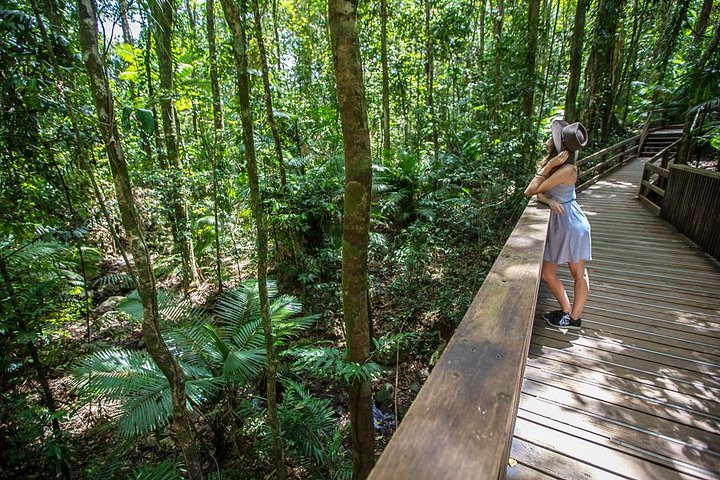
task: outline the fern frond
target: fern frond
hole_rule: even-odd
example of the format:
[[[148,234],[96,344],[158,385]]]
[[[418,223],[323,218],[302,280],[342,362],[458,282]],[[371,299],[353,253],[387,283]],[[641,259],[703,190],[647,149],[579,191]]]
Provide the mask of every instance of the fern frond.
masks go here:
[[[173,460],[166,460],[155,466],[144,465],[134,470],[128,475],[127,480],[182,480],[183,476],[175,470],[175,466]]]

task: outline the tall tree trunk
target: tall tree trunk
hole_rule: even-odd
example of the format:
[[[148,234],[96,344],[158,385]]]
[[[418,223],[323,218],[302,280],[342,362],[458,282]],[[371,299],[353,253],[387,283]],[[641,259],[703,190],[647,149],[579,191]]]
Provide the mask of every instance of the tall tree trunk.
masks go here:
[[[221,0],[226,20],[233,37],[233,50],[237,79],[237,93],[243,129],[243,139],[247,163],[247,169],[250,186],[251,204],[256,224],[257,266],[257,273],[261,313],[265,336],[265,342],[267,353],[267,389],[268,417],[272,433],[276,479],[283,480],[287,477],[276,398],[277,362],[274,345],[274,338],[270,321],[267,287],[267,235],[264,210],[260,194],[253,131],[253,123],[250,103],[246,29],[242,20],[245,16],[245,0],[243,0],[240,9],[234,0]]]
[[[548,6],[548,18],[546,26],[547,29],[552,28],[551,33],[550,40],[545,48],[547,54],[545,64],[544,62],[545,73],[542,85],[541,96],[539,104],[539,111],[537,117],[537,123],[534,131],[535,135],[540,130],[541,122],[544,117],[545,100],[548,90],[555,91],[554,84],[552,89],[549,87],[550,75],[551,72],[555,73],[560,69],[559,64],[557,70],[552,67],[559,62],[553,62],[552,59],[556,53],[555,49],[553,48],[556,43],[557,24],[559,19],[560,2],[558,2],[555,9],[554,20],[550,3]],[[565,44],[563,41],[559,58],[564,58],[564,48]],[[534,141],[531,157],[535,155],[535,143]],[[556,81],[556,75],[553,75],[553,81]],[[542,52],[538,55],[542,58]]]
[[[143,320],[142,331],[148,352],[168,380],[171,392],[173,425],[179,445],[184,455],[185,463],[189,477],[194,480],[204,478],[199,454],[187,406],[184,373],[164,342],[160,333],[156,287],[149,250],[145,242],[141,220],[136,208],[127,167],[115,116],[113,100],[98,48],[97,13],[95,0],[79,0],[77,6],[80,28],[79,32],[82,54],[95,104],[102,136],[109,160],[119,206],[138,274],[138,289],[143,305]]]
[[[479,74],[482,78],[482,68],[484,63],[485,45],[485,27],[486,5],[486,0],[480,0],[479,24],[478,29],[478,34],[479,38],[478,45],[478,60]]]
[[[424,0],[425,22],[426,46],[426,81],[427,103],[428,113],[431,130],[431,137],[433,144],[433,157],[436,162],[439,156],[439,144],[436,114],[433,95],[434,79],[434,41],[431,26],[431,19],[432,13],[431,4],[431,0]]]
[[[261,17],[258,0],[252,0],[253,9],[255,24],[255,34],[260,56],[263,82],[265,104],[268,123],[271,129],[274,142],[275,152],[277,158],[280,174],[281,184],[284,188],[286,184],[286,173],[282,150],[282,145],[279,132],[275,121],[271,89],[270,87],[268,63],[265,46],[263,38]]]
[[[667,34],[661,36],[663,47],[662,55],[658,69],[658,77],[657,82],[658,86],[661,86],[667,72],[667,66],[671,57],[678,38],[681,32],[681,28],[687,17],[687,13],[689,6],[690,0],[681,0],[677,8],[677,12],[674,17],[670,32],[666,32]]]
[[[128,15],[129,9],[129,5],[127,0],[119,0],[120,14],[121,27],[122,29],[124,42],[132,45],[134,43],[132,37]]]
[[[224,156],[224,142],[222,138],[222,132],[224,128],[222,105],[219,88],[217,65],[216,40],[215,27],[214,0],[206,0],[206,20],[209,60],[209,71],[211,83],[213,119],[213,142],[210,152],[212,163],[213,191],[213,207],[216,259],[216,272],[219,291],[223,290],[221,269],[220,230],[220,222],[218,212],[218,198],[219,186],[217,170],[218,163]]]
[[[117,244],[129,274],[136,285],[137,279],[133,267],[130,263],[124,247],[116,230],[103,196],[90,165],[89,155],[82,136],[74,105],[70,96],[66,95],[64,86],[66,82],[63,76],[48,32],[44,24],[39,7],[36,0],[31,0],[31,5],[54,73],[56,78],[55,87],[70,119],[76,144],[78,162],[82,171],[88,176],[96,199],[100,207],[101,212],[106,222],[113,241]]]
[[[624,103],[623,116],[621,125],[626,124],[627,113],[629,102],[629,98],[631,91],[631,86],[634,77],[633,74],[637,60],[637,56],[639,41],[642,31],[641,23],[644,19],[647,2],[643,2],[642,8],[639,4],[639,0],[634,0],[632,12],[633,21],[632,30],[628,52],[619,83],[618,89],[615,95],[616,96],[618,105]]]
[[[703,88],[702,81],[703,72],[714,53],[716,54],[720,41],[720,21],[715,24],[715,31],[713,36],[703,53],[691,71],[688,101],[688,110],[696,106],[701,101]],[[689,160],[692,149],[692,126],[694,115],[689,113],[685,119],[683,132],[677,156],[676,163],[681,164],[687,164]]]
[[[143,29],[145,34],[144,59],[145,72],[148,97],[153,118],[153,134],[156,152],[158,157],[158,163],[163,169],[167,169],[164,153],[164,148],[159,126],[159,117],[156,104],[157,100],[155,93],[152,75],[152,38],[153,22],[148,20],[144,22]],[[171,222],[173,233],[173,240],[176,241],[174,222]],[[148,162],[153,161],[150,155]],[[141,9],[141,18],[143,16]]]
[[[570,62],[570,68],[568,84],[565,101],[565,120],[570,123],[574,122],[578,119],[577,108],[577,98],[579,87],[582,68],[581,63],[584,39],[586,11],[590,3],[590,0],[577,0],[574,25],[571,43]]]
[[[279,32],[278,24],[277,3],[278,0],[271,0],[272,2],[273,29],[275,39],[276,55],[277,71],[280,72],[282,68],[281,61],[280,39]]]
[[[534,135],[532,135],[533,119],[533,109],[536,80],[536,60],[538,33],[540,0],[530,0],[528,12],[528,31],[526,59],[526,79],[522,102],[523,126],[523,133],[527,136],[528,140],[525,147],[526,157],[526,163],[529,167],[535,161],[532,157],[532,152],[535,141]]]
[[[172,195],[171,200],[183,267],[183,288],[186,293],[198,278],[193,249],[192,235],[190,231],[188,212],[185,196],[183,167],[180,161],[174,103],[174,72],[172,52],[172,39],[174,23],[175,7],[174,0],[152,0],[149,2],[154,21],[153,32],[156,38],[156,50],[158,61],[160,85],[160,100],[166,151],[169,168],[174,169],[178,174],[172,186]]]
[[[68,464],[65,449],[66,446],[63,438],[62,431],[57,414],[57,405],[48,381],[47,376],[46,368],[41,361],[37,347],[32,339],[35,337],[29,329],[16,295],[8,268],[4,257],[0,254],[0,273],[17,322],[18,328],[25,334],[27,339],[24,344],[30,355],[41,389],[43,399],[46,407],[51,415],[51,425],[55,439],[63,451],[63,455],[59,460],[62,475],[64,479],[68,480],[72,478]]]
[[[371,164],[371,148],[368,125],[360,46],[357,24],[357,0],[328,0],[329,20],[339,105],[344,143],[345,167],[345,183],[343,225],[342,288],[344,322],[349,361],[361,364],[366,362],[370,354],[370,339],[368,319],[368,283],[367,278],[370,210],[372,177]],[[351,430],[353,454],[353,479],[365,479],[374,465],[374,432],[372,408],[372,393],[370,383],[355,377],[351,382],[349,394]]]
[[[496,11],[494,12],[493,25],[494,70],[493,73],[493,104],[491,108],[492,114],[492,124],[498,126],[500,106],[502,98],[502,65],[503,61],[502,57],[503,49],[501,48],[502,36],[502,31],[504,16],[504,0],[497,0]],[[500,129],[496,127],[494,130],[494,136],[496,139],[499,134]]]
[[[615,45],[615,37],[624,0],[600,0],[597,15],[590,54],[587,63],[587,105],[585,113],[585,124],[590,132],[604,144],[608,141],[610,132],[609,128],[613,104],[612,74]]]
[[[388,64],[387,47],[387,0],[381,0],[381,57],[382,79],[382,108],[383,112],[382,117],[383,155],[387,155],[390,150],[391,143],[390,134],[390,112],[389,89]]]
[[[705,33],[710,15],[713,5],[713,0],[704,0],[699,14],[696,23],[693,33],[695,43],[701,41]]]

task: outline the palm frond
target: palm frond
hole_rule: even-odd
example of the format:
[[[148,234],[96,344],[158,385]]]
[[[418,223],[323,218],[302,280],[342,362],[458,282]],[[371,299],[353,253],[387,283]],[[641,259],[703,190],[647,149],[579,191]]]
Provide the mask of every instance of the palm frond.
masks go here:
[[[81,394],[88,394],[96,398],[102,398],[121,403],[120,414],[117,419],[118,432],[123,436],[130,437],[144,434],[165,427],[169,421],[172,411],[172,404],[169,385],[166,378],[146,352],[115,349],[107,349],[89,355],[81,359],[74,372],[74,385]],[[200,404],[220,390],[222,379],[213,379],[211,372],[206,368],[181,362],[181,367],[186,378],[186,393],[188,400],[188,409]]]
[[[214,329],[210,323],[198,326],[185,326],[167,331],[163,336],[171,348],[179,353],[181,359],[189,365],[198,366],[204,366],[211,371],[216,369],[217,365],[221,364],[227,353],[214,344],[214,339],[211,332],[207,329]]]
[[[223,377],[231,381],[238,381],[241,383],[246,384],[256,379],[263,372],[266,361],[266,352],[264,347],[250,350],[237,350],[230,352],[224,364]]]
[[[184,477],[176,471],[174,461],[168,459],[157,465],[153,466],[147,465],[147,464],[135,469],[127,476],[127,480],[182,480]]]
[[[172,400],[169,386],[167,382],[163,384],[141,389],[125,398],[122,407],[123,414],[118,420],[118,432],[125,437],[134,437],[162,429],[169,423],[172,412]]]
[[[0,251],[0,254],[6,257],[7,264],[12,268],[25,268],[43,261],[54,260],[60,259],[67,254],[68,246],[55,242],[37,241],[30,243],[14,248],[10,245]]]
[[[250,287],[247,282],[235,288],[224,291],[218,298],[214,312],[220,324],[223,326],[222,332],[232,331],[253,320],[259,318],[259,300],[255,290]]]
[[[225,332],[232,335],[228,338],[235,350],[249,350],[264,347],[264,335],[262,327],[262,322],[259,318],[237,327],[233,332],[229,331]]]
[[[716,98],[711,98],[707,100],[696,105],[689,109],[688,114],[694,114],[701,110],[712,111],[720,111],[720,97],[714,97]]]
[[[82,392],[90,393],[97,397],[106,398],[110,400],[120,400],[142,389],[148,388],[152,389],[167,384],[167,380],[149,355],[143,351],[137,351],[117,349],[104,349],[90,354],[82,358],[74,370],[74,375],[76,379],[75,386]]]
[[[134,281],[131,275],[124,273],[122,274],[116,274],[106,275],[99,278],[94,281],[92,285],[96,288],[99,288],[111,285],[116,285],[122,288],[135,288],[136,286]]]

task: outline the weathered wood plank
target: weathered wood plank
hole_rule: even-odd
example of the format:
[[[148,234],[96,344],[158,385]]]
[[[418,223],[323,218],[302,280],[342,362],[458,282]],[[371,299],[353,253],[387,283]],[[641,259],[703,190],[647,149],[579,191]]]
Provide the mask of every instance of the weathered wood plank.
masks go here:
[[[641,184],[644,165],[637,159],[579,195],[578,200],[590,220],[593,238],[593,261],[589,263],[591,290],[580,331],[566,333],[546,325],[541,312],[557,308],[557,303],[545,287],[540,288],[537,312],[514,440],[530,454],[518,459],[528,467],[561,478],[580,478],[586,466],[608,470],[608,478],[720,478],[720,297],[720,265],[672,228],[668,223],[645,210],[646,198],[634,202],[634,193]],[[572,277],[562,268],[559,276],[568,290],[572,289]],[[667,157],[668,149],[655,155],[655,161]],[[645,166],[651,173],[661,175],[656,166]],[[602,475],[590,469],[586,476]],[[650,208],[659,214],[659,207],[651,204]],[[657,191],[658,186],[647,187],[647,191]]]
[[[644,168],[652,173],[654,173],[664,178],[667,178],[669,174],[669,170],[663,168],[659,166],[655,165],[651,163],[646,163],[644,167]]]
[[[660,206],[659,206],[655,204],[644,196],[642,195],[638,195],[638,200],[649,210],[654,214],[659,216],[660,212]]]
[[[656,193],[661,196],[665,196],[665,191],[661,188],[653,184],[646,180],[642,180],[641,183],[643,186]]]
[[[650,464],[647,478],[667,478],[673,474],[672,470],[706,479],[716,479],[715,473],[705,468],[701,456],[691,453],[692,449],[683,444],[669,443],[660,438],[648,435],[620,422],[613,422],[602,416],[586,415],[583,411],[567,408],[523,394],[523,409],[519,410],[518,417],[538,424],[547,426],[566,434],[592,441],[590,449],[596,445],[615,450],[634,457],[631,462],[643,462],[642,468],[647,468],[646,462]],[[614,468],[622,468],[621,472],[626,474],[626,469],[619,465]],[[660,470],[655,465],[656,463],[660,465]]]
[[[530,349],[530,355],[540,357],[547,361],[553,361],[576,367],[589,372],[597,372],[609,378],[613,377],[628,378],[640,384],[653,386],[680,393],[681,392],[692,397],[715,403],[720,403],[720,388],[711,387],[700,383],[696,385],[693,381],[684,381],[659,375],[654,371],[633,366],[598,359],[594,357],[579,355],[572,352],[568,352],[563,349],[537,343],[532,343]]]
[[[370,479],[426,479],[491,478],[503,477],[507,462],[524,367],[529,346],[549,211],[532,204],[527,207],[443,354],[371,473]]]

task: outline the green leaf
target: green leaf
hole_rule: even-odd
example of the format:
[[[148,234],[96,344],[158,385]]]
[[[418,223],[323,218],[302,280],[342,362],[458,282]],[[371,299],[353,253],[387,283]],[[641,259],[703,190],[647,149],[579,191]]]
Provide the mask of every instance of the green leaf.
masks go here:
[[[119,74],[119,79],[121,80],[130,81],[134,81],[139,76],[139,72],[133,68],[129,68]]]
[[[133,110],[132,107],[131,107],[126,106],[122,108],[121,117],[121,122],[122,128],[126,130],[130,128],[130,124],[129,120]]]
[[[151,111],[146,109],[142,109],[138,108],[136,111],[136,115],[139,122],[143,131],[148,135],[152,135],[154,133],[155,125],[155,120]]]

